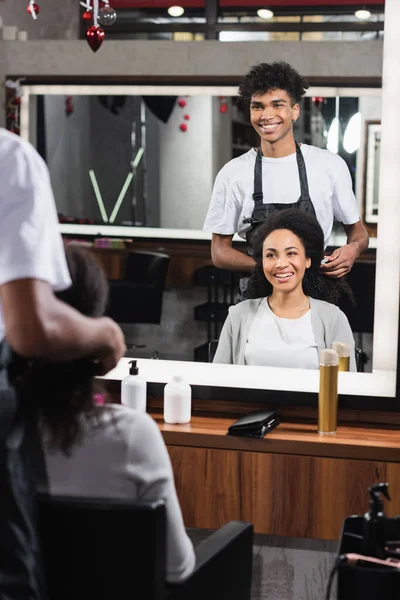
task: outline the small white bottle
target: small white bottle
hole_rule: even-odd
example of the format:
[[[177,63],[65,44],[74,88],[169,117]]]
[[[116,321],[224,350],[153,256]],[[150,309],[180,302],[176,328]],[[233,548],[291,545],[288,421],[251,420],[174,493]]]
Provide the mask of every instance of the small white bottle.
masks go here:
[[[147,388],[146,381],[138,375],[139,371],[136,359],[129,362],[130,368],[129,375],[124,378],[121,383],[121,402],[122,404],[141,411],[146,412]]]
[[[175,375],[169,383],[164,387],[164,421],[171,424],[176,423],[189,423],[191,419],[191,386],[183,380],[182,376]]]

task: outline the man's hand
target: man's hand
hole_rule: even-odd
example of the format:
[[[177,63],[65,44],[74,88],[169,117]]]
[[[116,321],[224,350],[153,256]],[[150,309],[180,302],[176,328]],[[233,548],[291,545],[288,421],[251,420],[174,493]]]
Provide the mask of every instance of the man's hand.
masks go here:
[[[103,317],[99,319],[98,326],[104,328],[107,333],[108,344],[97,352],[94,358],[99,361],[99,375],[104,375],[113,369],[117,364],[120,358],[124,356],[126,349],[124,337],[123,333],[119,326],[111,319],[107,317]]]
[[[355,261],[359,254],[357,244],[351,243],[337,249],[329,256],[325,256],[324,259],[325,263],[321,265],[321,270],[324,275],[333,278],[340,278],[347,274],[351,269]]]

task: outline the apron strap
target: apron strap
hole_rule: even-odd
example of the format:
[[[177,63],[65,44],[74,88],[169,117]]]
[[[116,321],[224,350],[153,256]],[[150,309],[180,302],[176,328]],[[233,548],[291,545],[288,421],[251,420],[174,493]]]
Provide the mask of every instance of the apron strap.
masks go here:
[[[257,153],[254,168],[254,185],[253,198],[255,205],[255,210],[262,208],[263,202],[262,179],[262,157],[261,146],[257,149]]]
[[[307,173],[304,158],[299,144],[295,141],[296,147],[296,156],[299,175],[301,194],[300,199],[310,199],[309,191]]]

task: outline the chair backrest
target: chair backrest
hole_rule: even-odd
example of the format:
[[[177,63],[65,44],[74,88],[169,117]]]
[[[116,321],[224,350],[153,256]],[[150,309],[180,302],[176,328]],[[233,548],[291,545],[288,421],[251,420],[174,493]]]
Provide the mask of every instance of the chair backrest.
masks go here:
[[[349,302],[344,300],[339,303],[339,307],[343,310],[348,318],[352,331],[358,333],[373,333],[374,319],[375,285],[376,264],[373,262],[360,262],[358,261],[354,263],[353,267],[346,277],[347,281],[352,289],[355,300],[355,306],[351,306]]]
[[[167,254],[149,252],[133,252],[128,254],[125,272],[125,278],[121,280],[111,280],[107,314],[118,323],[148,323],[159,324],[161,320],[163,296],[170,258]]]
[[[128,254],[126,263],[124,280],[138,284],[145,285],[153,285],[160,289],[164,289],[167,275],[170,258],[167,254],[152,252],[136,251]]]
[[[165,505],[161,502],[135,505],[131,502],[106,499],[55,497],[40,495],[38,501],[38,526],[43,555],[49,600],[119,600],[131,598],[137,600],[162,600],[165,592],[165,562],[166,542]]]
[[[218,346],[218,339],[213,339],[209,342],[208,347],[208,362],[211,363],[212,363]]]

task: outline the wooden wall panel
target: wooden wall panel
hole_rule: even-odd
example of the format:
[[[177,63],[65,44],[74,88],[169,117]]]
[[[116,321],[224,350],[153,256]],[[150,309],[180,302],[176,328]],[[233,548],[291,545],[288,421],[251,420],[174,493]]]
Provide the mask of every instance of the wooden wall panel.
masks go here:
[[[368,487],[375,482],[389,480],[394,501],[386,503],[385,510],[389,516],[400,514],[400,464],[358,460],[213,449],[178,446],[168,446],[174,471],[177,489],[186,525],[190,527],[217,528],[233,518],[253,522],[256,533],[330,540],[338,540],[344,517],[354,514],[362,514],[368,510]]]

